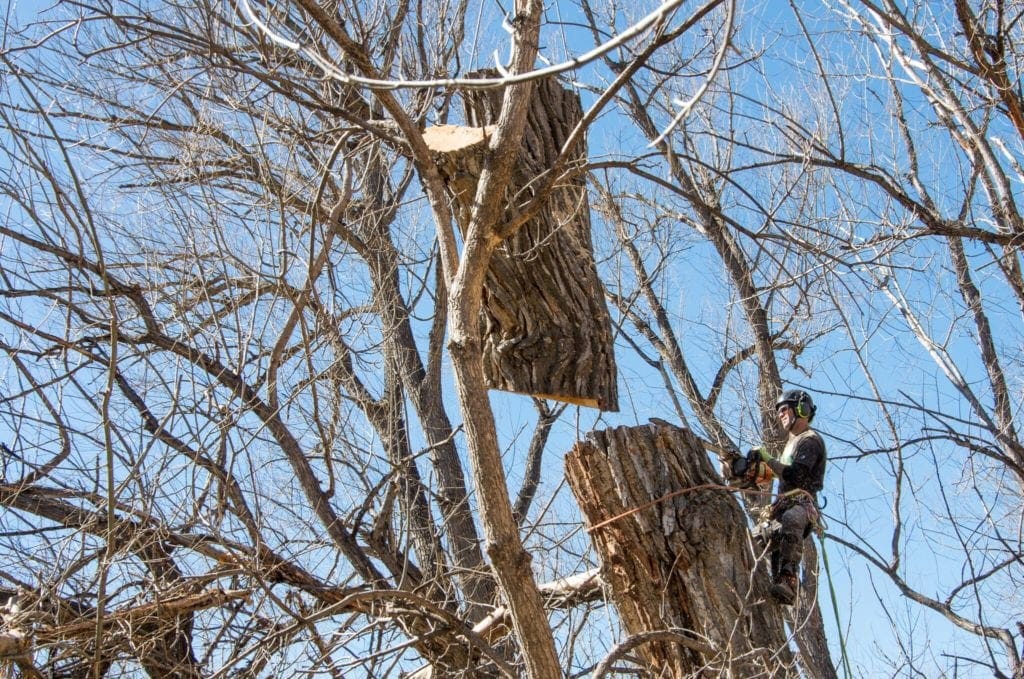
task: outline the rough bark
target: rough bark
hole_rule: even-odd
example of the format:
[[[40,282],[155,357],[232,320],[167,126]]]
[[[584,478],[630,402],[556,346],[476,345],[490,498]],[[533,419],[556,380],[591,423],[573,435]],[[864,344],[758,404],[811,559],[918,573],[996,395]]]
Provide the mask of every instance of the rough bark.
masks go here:
[[[500,244],[490,261],[484,288],[484,305],[481,317],[485,374],[489,387],[613,411],[619,409],[610,317],[594,263],[588,200],[583,176],[575,173],[557,181],[544,202],[544,208]],[[511,223],[533,197],[542,177],[553,165],[569,135],[583,115],[579,97],[552,78],[538,81],[529,103],[527,125],[511,181],[506,188],[506,208],[500,222]],[[469,127],[445,126],[430,128],[423,133],[454,199],[456,219],[464,233],[470,217],[489,136],[499,113],[500,91],[492,90],[465,94]],[[573,150],[575,164],[585,159],[585,143]]]
[[[798,661],[808,679],[837,679],[837,673],[832,663],[818,599],[819,572],[818,567],[818,553],[814,540],[809,537],[804,541],[803,559],[803,576],[800,583],[801,591],[797,605],[786,610],[787,623],[792,631],[799,650]]]
[[[635,650],[642,663],[656,676],[686,677],[699,673],[748,677],[796,674],[780,608],[768,597],[768,577],[753,548],[744,511],[717,475],[694,433],[668,424],[653,424],[592,432],[566,456],[567,479],[588,522],[601,563],[601,571],[628,637],[644,641]]]

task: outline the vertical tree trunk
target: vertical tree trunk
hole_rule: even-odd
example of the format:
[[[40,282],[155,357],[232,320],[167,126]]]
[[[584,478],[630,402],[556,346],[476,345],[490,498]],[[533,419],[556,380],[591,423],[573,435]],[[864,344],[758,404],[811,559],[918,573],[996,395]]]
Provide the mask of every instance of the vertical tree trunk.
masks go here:
[[[502,94],[500,113],[479,174],[471,212],[465,226],[463,251],[457,257],[449,220],[438,222],[441,251],[449,293],[448,318],[449,346],[456,389],[487,548],[496,579],[507,606],[527,677],[534,679],[552,679],[562,674],[554,638],[530,565],[530,554],[525,550],[511,506],[493,412],[488,403],[480,326],[487,270],[500,239],[497,227],[507,207],[503,197],[514,173],[526,123],[528,102],[535,94],[531,81],[507,85]],[[514,0],[515,21],[509,71],[520,74],[531,70],[536,60],[543,4],[534,0]],[[435,193],[436,180],[427,174],[432,204],[443,198]],[[441,217],[440,205],[433,206]]]
[[[567,479],[588,522],[601,562],[601,569],[625,630],[632,638],[651,639],[636,648],[644,664],[657,676],[685,677],[704,670],[716,675],[750,677],[795,674],[781,610],[768,595],[767,571],[757,563],[742,507],[723,485],[697,438],[690,431],[669,425],[648,425],[593,432],[571,450],[566,459]]]

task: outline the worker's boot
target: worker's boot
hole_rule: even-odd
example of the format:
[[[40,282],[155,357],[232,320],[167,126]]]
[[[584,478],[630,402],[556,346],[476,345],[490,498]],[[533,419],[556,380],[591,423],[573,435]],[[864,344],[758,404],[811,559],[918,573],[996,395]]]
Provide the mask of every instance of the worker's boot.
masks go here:
[[[799,588],[797,577],[791,573],[781,573],[774,581],[769,590],[772,596],[781,604],[788,606],[794,603]]]

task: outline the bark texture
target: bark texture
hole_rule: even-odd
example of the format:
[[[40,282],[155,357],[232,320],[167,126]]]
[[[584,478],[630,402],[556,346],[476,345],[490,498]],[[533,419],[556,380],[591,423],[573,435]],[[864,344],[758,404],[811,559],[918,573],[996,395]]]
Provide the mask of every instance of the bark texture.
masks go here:
[[[493,388],[613,411],[619,409],[610,317],[593,259],[590,216],[584,176],[576,171],[586,156],[585,142],[572,149],[566,172],[554,182],[536,214],[501,243],[490,260],[484,287],[483,311],[481,315],[485,377]],[[513,177],[506,190],[505,224],[513,223],[541,189],[571,131],[583,116],[579,97],[551,78],[538,81],[529,103],[527,125]],[[468,126],[441,126],[425,130],[424,139],[435,155],[448,188],[454,198],[456,219],[465,233],[484,160],[485,141],[497,120],[501,96],[498,90],[465,93]]]
[[[787,623],[792,631],[799,651],[798,661],[805,675],[810,679],[837,679],[837,674],[832,662],[818,600],[819,573],[818,566],[818,552],[814,538],[808,537],[803,544],[801,591],[796,606],[786,610]]]
[[[685,677],[700,674],[752,677],[796,675],[786,637],[782,612],[769,596],[767,572],[756,560],[743,508],[724,487],[695,434],[669,424],[652,424],[593,432],[571,450],[566,459],[567,480],[588,522],[601,563],[601,571],[626,632],[641,642],[634,651],[653,676]]]

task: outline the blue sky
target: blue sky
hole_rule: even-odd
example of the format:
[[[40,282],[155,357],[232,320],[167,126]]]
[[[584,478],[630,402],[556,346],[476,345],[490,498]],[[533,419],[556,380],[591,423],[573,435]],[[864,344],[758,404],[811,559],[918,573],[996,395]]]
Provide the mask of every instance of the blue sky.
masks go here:
[[[953,279],[946,245],[931,239],[899,244],[878,263],[847,261],[834,267],[771,241],[744,243],[767,267],[772,253],[788,266],[786,273],[806,284],[807,308],[797,327],[802,333],[824,332],[795,362],[782,364],[785,383],[809,389],[819,406],[816,423],[826,438],[832,460],[824,491],[829,532],[889,557],[896,489],[892,472],[903,452],[901,574],[925,594],[942,598],[970,572],[954,528],[975,529],[972,556],[984,557],[988,508],[1002,527],[1012,529],[1021,498],[1011,487],[996,501],[992,491],[1001,481],[992,469],[980,469],[946,440],[932,438],[942,423],[931,411],[941,411],[969,422],[974,416],[872,278],[891,275],[902,287],[929,331],[949,352],[970,383],[987,397],[977,343]],[[838,127],[828,127],[829,106],[814,78],[814,62],[796,28],[793,12],[777,3],[741,5],[736,61],[721,80],[748,97],[730,101],[721,88],[711,92],[687,124],[705,154],[716,148],[712,136],[728,104],[750,117],[737,119],[737,138],[782,145],[781,137],[763,125],[770,97],[791,106],[793,116],[817,124],[833,149],[838,143]],[[907,602],[886,577],[836,542],[826,542],[847,646],[858,677],[910,673],[900,654],[906,652],[925,674],[981,675],[981,669],[943,655],[955,652],[977,657],[981,643],[937,614]],[[684,202],[623,174],[616,177],[617,187],[635,194],[628,202],[639,218],[650,219],[669,258],[658,283],[671,319],[701,386],[706,389],[724,357],[745,341],[738,300],[716,254],[702,237],[670,214],[688,212]],[[548,529],[571,535],[563,548],[554,550],[549,537],[533,532],[527,541],[548,558],[534,561],[543,579],[568,575],[586,565],[579,555],[586,547],[576,507],[563,483],[562,456],[587,430],[676,417],[660,378],[621,340],[616,347],[620,373],[620,413],[570,408],[557,425],[548,446],[541,491],[532,509]],[[725,191],[731,214],[744,228],[777,236],[790,232],[786,219],[848,230],[861,239],[876,235],[880,221],[908,218],[870,187],[828,186],[826,174],[799,177],[808,184],[821,180],[806,202],[782,200],[778,190],[791,177],[784,166],[771,173],[745,172],[741,186]],[[866,75],[878,65],[872,52],[821,6],[814,3],[808,9],[821,18],[812,27],[835,37],[818,45],[839,96],[845,141],[852,158],[888,157],[894,169],[905,170],[907,159],[891,126],[892,103],[884,81]],[[900,90],[920,114],[911,124],[922,153],[923,176],[943,208],[954,212],[964,193],[964,156],[945,135],[919,92],[907,85]],[[985,249],[967,244],[1016,393],[1020,395],[1021,326],[1019,312]],[[760,443],[752,364],[737,370],[718,404],[719,415],[742,450]],[[513,496],[536,414],[528,398],[493,392],[491,402],[499,420]],[[601,161],[652,152],[631,123],[611,107],[589,134],[591,159]],[[1019,597],[1003,580],[1001,589],[983,593],[984,621],[1009,626],[1021,608]],[[601,273],[609,287],[630,283],[631,274],[620,271],[608,225],[594,214]],[[587,32],[568,27],[547,32],[543,51],[554,62],[591,46]],[[434,236],[420,201],[405,205],[402,224],[417,241],[409,252],[428,252]],[[128,202],[112,183],[95,189],[112,214],[148,204],[139,229],[161,216],[152,203]],[[492,5],[480,5],[480,44],[501,49],[505,39]],[[341,283],[348,304],[364,298],[367,289],[354,268]],[[596,64],[573,74],[576,81],[600,88],[608,78]],[[769,222],[738,188],[782,207]],[[700,79],[681,75],[670,81],[678,98],[693,92]],[[548,18],[572,22],[579,18],[564,2],[552,5]],[[263,478],[272,491],[295,492],[285,476]],[[7,6],[20,17],[35,18],[28,2]],[[492,52],[479,48],[473,67],[491,65]],[[972,479],[979,479],[991,507],[979,504]],[[667,177],[664,166],[655,157],[646,161],[652,172]],[[758,158],[753,152],[736,151],[735,165]],[[267,219],[264,246],[274,243],[274,222]],[[835,620],[823,596],[825,622],[834,630]],[[765,51],[756,62],[742,62],[760,48]],[[370,344],[378,338],[371,329],[363,340]],[[637,5],[627,8],[641,14],[651,7]],[[897,434],[888,431],[885,417],[891,417]],[[655,239],[645,234],[639,242],[651,246]],[[873,388],[890,404],[877,404]],[[838,661],[838,635],[830,637]],[[1010,151],[1021,157],[1019,138]],[[984,217],[984,203],[979,197],[976,209]],[[762,285],[778,280],[766,272]],[[774,307],[781,319],[785,304]]]

